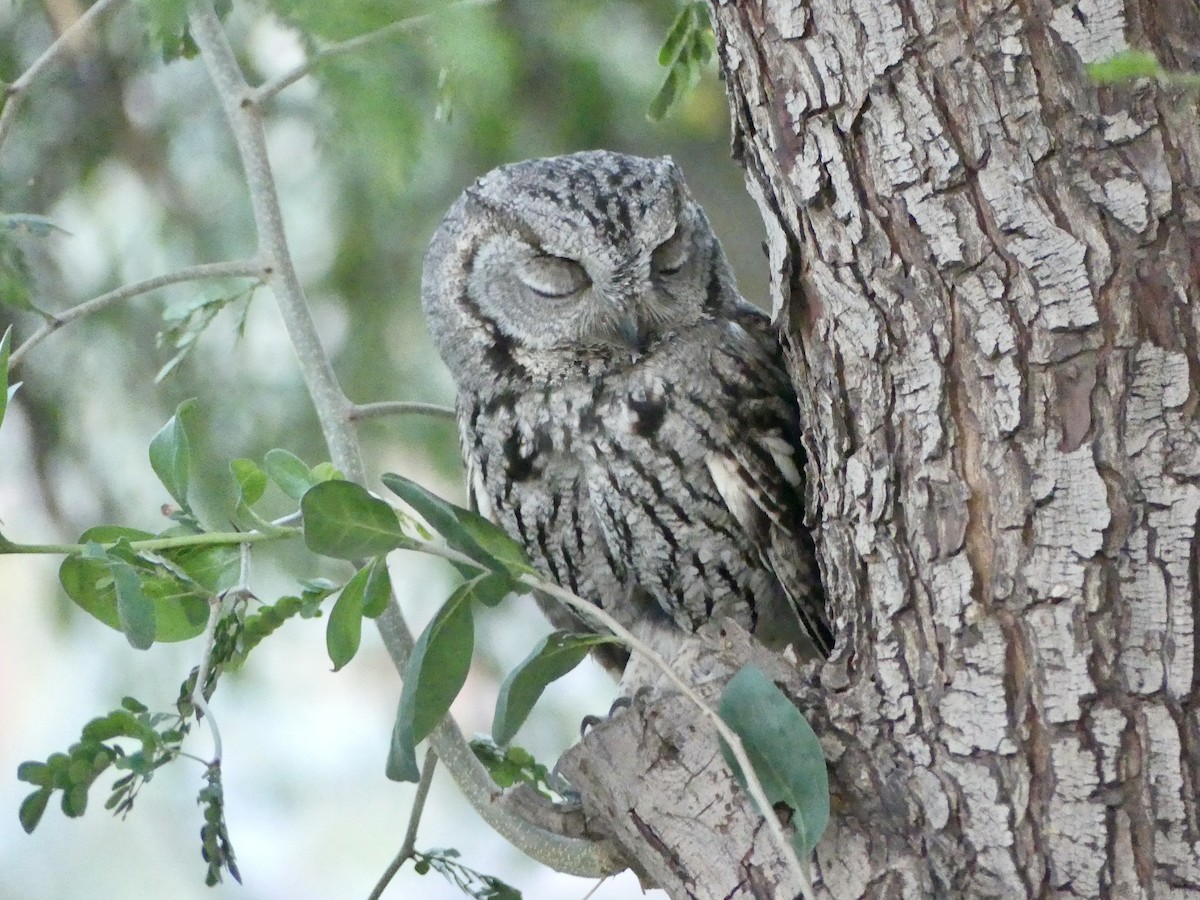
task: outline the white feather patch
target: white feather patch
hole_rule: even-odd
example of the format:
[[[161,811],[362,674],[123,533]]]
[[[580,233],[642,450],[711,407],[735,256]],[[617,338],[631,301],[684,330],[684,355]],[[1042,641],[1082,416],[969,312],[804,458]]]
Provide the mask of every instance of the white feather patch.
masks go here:
[[[729,457],[718,455],[711,455],[706,458],[706,465],[718,492],[740,525],[749,532],[753,533],[757,516],[757,505],[751,492],[747,490],[747,486],[739,471],[739,464]]]
[[[784,439],[777,435],[765,435],[760,437],[760,441],[770,454],[781,475],[792,485],[798,487],[802,486],[802,478],[795,462],[792,446]]]
[[[471,458],[468,472],[469,488],[477,512],[489,521],[495,522],[494,510],[478,467]]]

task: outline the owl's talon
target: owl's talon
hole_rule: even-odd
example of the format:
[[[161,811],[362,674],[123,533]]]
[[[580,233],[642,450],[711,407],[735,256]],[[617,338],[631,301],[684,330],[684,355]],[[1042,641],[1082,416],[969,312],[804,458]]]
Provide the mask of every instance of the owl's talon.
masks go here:
[[[634,699],[627,696],[619,696],[613,702],[610,707],[608,714],[608,718],[612,718],[620,711],[631,707],[634,703]]]
[[[583,717],[580,727],[580,737],[585,738],[589,730],[604,722],[612,719],[620,712],[631,707],[639,699],[637,695],[643,692],[640,688],[634,697],[624,696],[617,697],[611,705],[607,714],[603,716],[590,714]]]

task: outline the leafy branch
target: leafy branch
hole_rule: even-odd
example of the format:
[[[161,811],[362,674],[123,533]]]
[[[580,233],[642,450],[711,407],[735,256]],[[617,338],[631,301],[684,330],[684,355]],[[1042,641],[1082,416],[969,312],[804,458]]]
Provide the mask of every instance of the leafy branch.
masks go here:
[[[211,3],[193,0],[189,7],[189,27],[225,110],[242,162],[259,241],[259,252],[268,273],[266,281],[275,296],[334,464],[351,482],[365,482],[365,467],[350,413],[353,407],[341,390],[312,318],[288,248],[266,144],[261,105],[246,82]],[[560,870],[583,875],[608,874],[624,867],[611,848],[604,843],[567,837],[533,825],[507,806],[503,797],[497,798],[492,781],[453,722],[443,721],[433,736],[433,747],[472,805],[491,826],[524,852]],[[375,622],[396,668],[404,670],[415,643],[393,596]]]
[[[12,355],[11,366],[16,368],[32,348],[58,329],[124,301],[170,285],[194,281],[224,278],[262,278],[263,268],[258,260],[252,258],[238,261],[199,264],[123,286],[76,305],[65,311],[48,316],[41,326],[27,338]]]
[[[793,726],[804,718],[778,689],[750,672],[734,692],[734,710],[744,701],[767,715],[733,717],[742,727],[739,735],[666,660],[601,609],[535,574],[518,544],[503,531],[474,512],[449,504],[402,475],[384,474],[382,482],[410,506],[446,541],[443,545],[423,538],[385,502],[350,482],[330,481],[314,487],[302,499],[306,544],[312,551],[340,558],[372,555],[403,547],[443,556],[468,578],[452,594],[423,632],[404,670],[403,687],[388,763],[388,776],[394,779],[416,781],[419,777],[414,748],[442,722],[465,681],[473,645],[473,603],[494,606],[512,591],[533,590],[553,597],[654,665],[708,720],[727,749],[735,772],[764,818],[768,829],[807,898],[812,890],[799,857],[812,851],[828,818],[828,789],[820,745],[810,728],[789,727],[782,742],[777,729],[781,720]],[[492,734],[500,744],[514,735],[545,685],[572,669],[601,638],[591,635],[557,635],[543,642],[509,678],[497,705]],[[796,839],[789,841],[773,811],[778,801],[786,802],[797,816]],[[770,791],[765,787],[760,773],[770,772]],[[513,684],[524,683],[515,702]]]
[[[704,0],[689,0],[681,9],[668,32],[658,56],[659,65],[668,69],[663,82],[646,115],[653,121],[659,121],[666,117],[698,83],[704,68],[711,60],[716,48],[716,41],[710,22],[707,4]]]
[[[391,23],[369,32],[323,47],[299,65],[256,88],[253,93],[253,102],[258,105],[264,104],[280,92],[309,74],[317,67],[330,59],[343,55],[357,52],[366,47],[431,24],[438,17],[456,10],[495,4],[498,0],[458,0],[447,4],[437,12],[421,14]]]

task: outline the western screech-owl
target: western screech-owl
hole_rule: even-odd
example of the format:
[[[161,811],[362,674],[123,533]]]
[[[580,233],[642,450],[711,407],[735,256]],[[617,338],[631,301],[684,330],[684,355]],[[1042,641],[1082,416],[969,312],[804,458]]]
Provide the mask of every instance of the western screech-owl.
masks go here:
[[[532,561],[549,579],[596,604],[659,647],[717,616],[729,616],[774,648],[795,642],[803,654],[829,653],[832,643],[811,537],[803,524],[804,469],[796,397],[782,365],[781,351],[767,317],[740,297],[723,251],[673,161],[594,151],[503,166],[478,179],[446,213],[424,260],[422,299],[432,336],[457,385],[457,410],[471,493],[479,508],[524,545]],[[573,618],[560,610],[547,612],[560,628]]]

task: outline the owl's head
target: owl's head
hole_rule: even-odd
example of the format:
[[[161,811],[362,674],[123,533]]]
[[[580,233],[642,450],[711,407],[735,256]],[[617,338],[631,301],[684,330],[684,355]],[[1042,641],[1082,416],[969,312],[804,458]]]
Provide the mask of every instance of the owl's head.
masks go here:
[[[531,160],[495,169],[477,181],[450,209],[436,233],[425,260],[422,294],[426,315],[442,356],[462,381],[460,366],[472,366],[501,350],[537,354],[540,360],[594,353],[636,358],[660,339],[717,313],[716,305],[733,294],[732,273],[705,216],[685,186],[677,166],[668,158],[650,159],[602,151],[593,151],[552,158]]]

